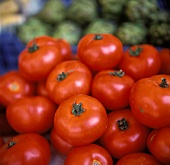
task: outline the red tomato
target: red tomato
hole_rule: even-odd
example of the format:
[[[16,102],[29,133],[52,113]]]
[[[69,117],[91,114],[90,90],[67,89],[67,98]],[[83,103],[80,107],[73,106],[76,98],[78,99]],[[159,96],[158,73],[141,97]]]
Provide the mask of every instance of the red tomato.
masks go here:
[[[0,139],[0,149],[2,145],[3,147],[4,141],[2,137],[1,136]]]
[[[96,98],[104,105],[107,110],[115,110],[127,107],[129,104],[129,96],[131,88],[134,83],[134,81],[131,77],[127,75],[121,70],[117,71],[118,70],[104,70],[99,72],[98,72],[93,79],[92,83],[91,92],[92,96]]]
[[[170,163],[170,127],[165,127],[167,128],[163,128],[158,130],[153,130],[149,135],[147,140],[147,144],[148,148],[152,155],[156,158],[161,162],[164,164],[169,165]]]
[[[135,83],[132,88],[130,95],[130,105],[133,113],[137,120],[138,120],[145,125],[151,128],[155,129],[159,129],[161,128],[170,126],[170,76],[168,75],[156,75],[149,78],[144,78]]]
[[[84,63],[92,70],[98,71],[106,69],[111,69],[117,66],[120,62],[122,58],[123,52],[123,47],[122,43],[118,38],[111,34],[88,34],[86,35],[80,39],[79,44],[78,42],[77,52],[79,59]]]
[[[20,134],[13,137],[8,140],[0,149],[0,165],[15,165],[13,164],[22,165],[38,165],[36,164],[43,165],[49,165],[51,155],[50,146],[47,140],[42,136],[38,134],[30,133],[26,133],[28,134]]]
[[[108,118],[109,122],[108,126],[105,132],[100,138],[99,140],[101,144],[115,159],[119,159],[128,154],[136,152],[142,152],[146,149],[147,137],[150,131],[150,129],[139,122],[133,115],[130,109],[121,109],[123,110],[113,111],[108,114]]]
[[[41,133],[39,134],[46,133],[53,125],[53,120],[55,112],[57,107],[56,106],[49,98],[42,96],[36,96],[32,97],[26,97],[19,99],[12,103],[7,107],[6,112],[7,119],[9,123],[13,129],[20,133]]]
[[[49,97],[46,87],[46,81],[45,80],[43,81],[36,82],[35,90],[35,94],[40,96],[44,96]]]
[[[0,136],[7,136],[16,134],[16,130],[15,132],[14,130],[9,124],[6,117],[6,113],[0,113]]]
[[[88,145],[77,147],[72,149],[67,156],[65,161],[65,165],[71,165],[75,164],[80,165],[113,165],[113,161],[112,158],[108,152],[102,147],[98,145],[94,144],[90,144]]]
[[[55,150],[56,151],[61,154],[63,155],[67,155],[68,153],[73,147],[72,145],[66,142],[62,139],[60,137],[55,129],[53,128],[50,133],[50,141]]]
[[[1,104],[6,107],[7,106],[12,102],[15,100],[20,98],[24,96],[30,96],[34,95],[34,85],[33,83],[28,81],[24,78],[23,77],[18,71],[10,71],[0,76],[0,104]]]
[[[79,146],[89,144],[95,141],[103,134],[107,127],[108,122],[107,115],[106,111],[103,105],[98,100],[91,96],[82,94],[77,94],[62,102],[59,106],[55,114],[54,121],[54,127],[61,138],[68,143],[74,146]]]
[[[153,46],[148,44],[143,44],[141,45],[136,45],[132,46],[124,52],[123,58],[120,63],[119,66],[119,68],[123,70],[126,74],[132,77],[136,81],[142,78],[144,78],[152,76],[158,73],[160,73],[159,72],[161,65],[161,61],[158,50]]]
[[[161,64],[160,73],[165,74],[166,74],[170,75],[170,49],[168,48],[164,48],[162,49],[161,49],[159,53],[161,60]]]
[[[160,162],[151,155],[147,153],[132,153],[130,154],[129,154],[125,156],[118,160],[119,161],[115,164],[118,165],[163,165]]]
[[[90,92],[91,85],[92,79],[92,75],[90,71],[85,64],[78,60],[71,60],[69,61],[64,61],[57,65],[50,73],[47,79],[46,84],[46,88],[49,95],[52,100],[57,104],[59,104],[70,97],[76,94],[89,94]]]
[[[42,44],[44,37],[41,37],[41,39],[37,41],[34,39],[35,40],[31,41],[32,43],[31,47],[29,42],[27,47],[19,54],[18,61],[18,66],[20,71],[24,77],[31,81],[40,81],[45,79],[48,75],[51,70],[59,63],[63,60],[59,48],[56,47],[58,46],[51,44]],[[39,43],[40,41],[40,45]]]

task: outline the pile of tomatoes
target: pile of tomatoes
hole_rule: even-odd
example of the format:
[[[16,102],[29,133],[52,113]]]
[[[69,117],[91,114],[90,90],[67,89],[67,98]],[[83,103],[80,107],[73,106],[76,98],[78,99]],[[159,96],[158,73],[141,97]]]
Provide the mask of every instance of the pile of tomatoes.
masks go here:
[[[63,39],[55,39],[48,36],[40,36],[28,42],[24,50],[19,54],[18,61],[18,70],[12,70],[0,76],[0,165],[15,165],[13,164],[30,165],[49,165],[51,158],[51,146],[57,153],[65,156],[65,160],[64,165],[136,165],[140,164],[151,165],[163,165],[170,164],[170,55],[170,49],[164,48],[157,50],[153,45],[145,44],[131,46],[127,50],[123,50],[123,46],[121,41],[113,35],[109,34],[87,34],[81,38],[77,46],[77,55],[72,55],[71,45]],[[3,137],[9,135],[11,136],[6,142]]]

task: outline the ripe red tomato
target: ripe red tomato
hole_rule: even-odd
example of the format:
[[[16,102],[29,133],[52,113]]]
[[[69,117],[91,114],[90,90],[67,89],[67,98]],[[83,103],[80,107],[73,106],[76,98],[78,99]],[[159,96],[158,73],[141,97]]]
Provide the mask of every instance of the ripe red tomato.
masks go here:
[[[160,73],[162,74],[166,74],[170,75],[170,49],[168,48],[164,48],[162,49],[161,49],[159,53],[161,60],[161,64]]]
[[[28,81],[24,78],[23,77],[20,73],[20,72],[12,70],[12,71],[7,72],[1,76],[0,77],[0,104],[1,104],[6,107],[7,106],[12,102],[15,100],[20,98],[24,96],[30,96],[34,95],[34,85],[33,83]]]
[[[35,93],[36,95],[49,97],[46,87],[46,81],[45,80],[43,81],[36,82],[35,89]]]
[[[53,120],[55,112],[57,107],[56,106],[49,98],[42,96],[34,96],[30,97],[24,97],[19,99],[12,103],[7,107],[6,112],[7,119],[9,123],[13,129],[20,133],[41,133],[39,134],[46,133],[53,125]]]
[[[46,88],[50,98],[57,104],[59,104],[70,97],[76,94],[89,94],[90,92],[91,85],[92,79],[92,74],[87,66],[80,61],[78,60],[71,60],[67,61],[64,61],[57,65],[50,73],[47,79],[46,84]]]
[[[96,144],[88,144],[90,145],[81,146],[73,148],[68,154],[65,161],[65,165],[71,165],[75,164],[80,165],[112,165],[114,164],[111,156],[104,148]]]
[[[123,47],[122,43],[118,38],[111,34],[88,34],[83,37],[80,40],[77,47],[77,53],[80,60],[84,63],[92,70],[98,71],[106,69],[111,69],[117,66],[120,62],[122,58],[123,52]]]
[[[92,96],[96,98],[104,105],[107,110],[115,110],[127,107],[129,104],[129,96],[131,88],[134,83],[134,81],[131,77],[127,75],[121,70],[104,70],[98,72],[93,79],[92,83],[91,92]]]
[[[130,97],[130,106],[134,115],[136,118],[138,120],[145,125],[151,128],[155,129],[159,129],[161,128],[170,126],[170,76],[168,75],[156,75],[149,78],[144,78],[140,80],[134,84],[131,90]]]
[[[115,164],[118,165],[163,165],[156,159],[150,154],[146,153],[142,153],[141,152],[137,153],[132,153],[125,156],[118,160],[119,161]]]
[[[147,144],[148,148],[152,155],[156,158],[161,162],[166,165],[169,165],[170,163],[170,127],[166,127],[158,130],[153,130],[149,135],[147,140]]]
[[[29,41],[32,43],[31,47],[29,42],[28,45],[19,55],[18,60],[18,64],[19,70],[24,77],[31,81],[40,81],[45,79],[48,75],[51,70],[59,63],[63,60],[62,56],[59,49],[56,45],[50,44],[42,44],[44,37],[42,37],[38,40],[34,39],[33,41]]]
[[[139,122],[133,115],[130,109],[123,109],[121,110],[113,111],[108,114],[108,118],[109,122],[108,126],[105,132],[99,139],[100,142],[103,147],[110,153],[113,158],[118,159],[119,159],[128,154],[136,152],[142,152],[146,149],[147,137],[150,131],[150,129]]]
[[[161,61],[158,50],[153,46],[148,44],[144,44],[140,45],[136,45],[132,46],[124,52],[123,58],[120,63],[119,66],[119,68],[123,70],[126,74],[132,77],[136,81],[142,78],[144,78],[152,76],[158,73],[159,73],[161,65]]]
[[[0,165],[12,165],[16,164],[25,165],[35,165],[39,164],[44,165],[49,165],[51,155],[50,146],[47,140],[42,136],[38,134],[30,133],[26,133],[28,134],[20,134],[13,137],[8,140],[0,149]]]
[[[82,94],[77,94],[62,102],[59,106],[55,114],[54,119],[54,127],[61,138],[68,143],[74,146],[79,146],[89,144],[95,141],[103,134],[106,129],[108,124],[108,120],[106,111],[104,107],[101,102],[100,102],[95,98],[91,96]]]
[[[57,152],[63,155],[67,155],[69,152],[73,147],[72,145],[66,142],[62,139],[60,137],[55,129],[53,128],[50,133],[50,141],[56,152]]]

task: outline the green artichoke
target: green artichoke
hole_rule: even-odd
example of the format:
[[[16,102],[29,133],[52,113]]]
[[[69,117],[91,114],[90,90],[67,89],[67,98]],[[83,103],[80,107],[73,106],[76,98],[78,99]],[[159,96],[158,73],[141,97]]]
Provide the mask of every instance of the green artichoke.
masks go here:
[[[45,22],[52,24],[58,23],[63,20],[65,19],[66,15],[66,7],[65,7],[63,2],[61,1],[63,0],[48,0],[44,5],[42,9],[37,15],[37,17]]]
[[[54,27],[53,34],[52,32],[52,37],[57,38],[62,38],[66,40],[72,45],[76,45],[78,42],[81,36],[82,32],[82,30],[80,26],[76,23],[72,21],[68,20],[66,21],[64,21]]]
[[[145,25],[141,23],[135,23],[125,22],[121,24],[117,29],[115,35],[121,40],[124,45],[134,45],[144,43],[146,41],[146,37],[147,31]]]

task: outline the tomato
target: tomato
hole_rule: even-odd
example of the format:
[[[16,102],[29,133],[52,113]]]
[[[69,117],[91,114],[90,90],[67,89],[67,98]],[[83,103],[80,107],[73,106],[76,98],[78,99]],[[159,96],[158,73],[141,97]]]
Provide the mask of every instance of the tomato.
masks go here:
[[[170,126],[170,76],[168,75],[156,75],[149,78],[144,78],[140,80],[134,84],[131,90],[129,99],[130,101],[130,106],[134,115],[136,118],[138,120],[145,125],[151,128],[155,129],[159,129],[161,128]]]
[[[27,97],[21,98],[12,103],[7,107],[6,112],[7,119],[9,123],[13,129],[20,133],[41,133],[39,134],[46,133],[53,125],[53,120],[55,112],[57,107],[56,106],[49,98],[42,96],[35,96],[31,97]]]
[[[24,134],[20,134],[13,137],[8,140],[0,149],[0,164],[3,165],[27,165],[35,165],[39,164],[44,165],[49,165],[51,155],[50,146],[47,140],[42,136],[38,134],[31,133],[28,133]]]
[[[24,96],[30,96],[34,95],[34,88],[35,88],[33,83],[31,82],[30,82],[24,78],[23,77],[20,73],[21,72],[13,70],[8,72],[7,72],[1,76],[0,77],[0,104],[1,104],[6,107],[7,106],[12,102],[15,100],[20,98]]]
[[[125,51],[123,55],[123,59],[121,61],[119,65],[119,68],[123,70],[126,74],[130,76],[136,81],[142,78],[144,78],[152,76],[159,73],[159,72],[161,65],[161,61],[158,50],[153,46],[149,44],[142,44],[140,45],[136,45],[132,46]]]
[[[99,101],[95,98],[91,96],[83,94],[78,94],[69,98],[61,103],[58,108],[55,114],[54,119],[54,127],[61,138],[68,143],[74,146],[79,146],[89,144],[95,141],[103,134],[107,127],[108,123],[107,114],[105,109],[101,102]]]
[[[73,147],[72,145],[66,142],[62,139],[60,137],[55,129],[53,128],[50,133],[50,141],[56,152],[57,152],[63,155],[67,155],[68,153]]]
[[[148,148],[152,155],[156,158],[161,162],[164,164],[169,165],[170,163],[170,137],[169,139],[170,135],[170,127],[166,127],[158,130],[153,130],[149,135],[147,140],[147,144]]]
[[[41,37],[37,42],[35,38],[33,41],[29,41],[33,44],[30,47],[30,42],[26,47],[19,55],[18,60],[18,64],[19,70],[24,77],[31,81],[39,81],[43,80],[47,77],[49,73],[56,65],[62,61],[63,61],[63,59],[59,49],[56,45],[50,44],[42,44],[44,37]],[[39,43],[40,41],[40,45]]]
[[[128,154],[120,159],[118,161],[116,164],[117,165],[162,165],[161,163],[150,154],[146,153],[141,153],[142,152],[138,153],[134,153]]]
[[[117,66],[120,62],[122,58],[123,52],[123,47],[122,43],[118,38],[111,34],[86,34],[85,36],[81,38],[78,44],[77,49],[77,53],[80,60],[81,61],[84,63],[92,70],[98,71],[106,69],[111,69]]]
[[[6,113],[4,112],[5,113],[0,113],[0,136],[7,136],[16,134],[16,130],[15,132],[14,130],[9,124],[6,117]]]
[[[0,149],[1,147],[4,143],[4,141],[2,137],[0,137]]]
[[[68,61],[64,61],[57,65],[50,73],[46,81],[46,88],[50,98],[57,104],[59,104],[63,101],[76,94],[89,94],[90,92],[91,85],[92,79],[92,74],[87,66],[80,61],[78,60],[70,60]]]
[[[121,70],[104,70],[98,72],[93,79],[92,83],[91,92],[92,96],[96,98],[104,105],[107,110],[115,110],[127,107],[129,104],[129,96],[131,88],[134,83],[134,81],[131,77],[127,75]]]
[[[65,161],[65,165],[71,165],[75,164],[80,165],[112,165],[114,164],[112,158],[108,152],[102,147],[96,144],[88,144],[90,145],[81,146],[74,148],[69,152],[67,156]]]
[[[43,81],[36,82],[35,89],[35,93],[36,95],[49,97],[46,87],[46,81],[45,80]]]
[[[108,118],[109,122],[108,126],[105,132],[99,139],[100,143],[111,155],[113,157],[116,159],[119,159],[128,154],[135,152],[142,152],[146,150],[147,137],[150,131],[150,129],[139,122],[133,115],[130,109],[121,109],[123,110],[112,111],[108,114]]]
[[[168,48],[164,48],[162,49],[161,49],[159,53],[161,60],[161,64],[160,73],[162,74],[166,74],[170,75],[170,49]]]

